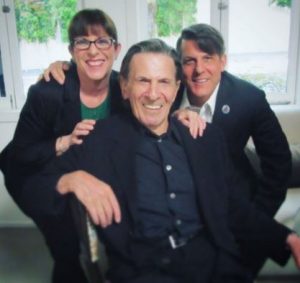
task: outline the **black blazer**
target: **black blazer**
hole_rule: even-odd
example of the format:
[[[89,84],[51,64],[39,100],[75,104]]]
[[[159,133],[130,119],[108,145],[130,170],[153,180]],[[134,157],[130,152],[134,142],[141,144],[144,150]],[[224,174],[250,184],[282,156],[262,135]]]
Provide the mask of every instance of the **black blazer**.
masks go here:
[[[261,210],[272,216],[274,215],[284,200],[287,188],[286,185],[291,173],[291,155],[286,137],[274,113],[271,109],[265,97],[264,92],[253,85],[232,75],[225,71],[222,75],[216,101],[216,105],[212,123],[220,127],[224,133],[232,160],[241,177],[244,181],[243,192],[248,198],[252,199],[257,207]],[[253,140],[259,157],[262,175],[258,176],[252,167],[246,155],[244,149],[250,137]],[[184,87],[182,86],[174,105],[175,109],[179,108],[182,100]]]
[[[195,140],[190,135],[188,129],[175,120],[174,122],[182,139],[182,145],[185,150],[192,169],[199,205],[205,224],[211,238],[220,250],[233,256],[239,257],[238,247],[236,239],[241,243],[247,243],[247,250],[258,249],[281,264],[287,260],[288,253],[285,246],[285,241],[289,230],[264,214],[256,210],[240,191],[239,184],[228,157],[223,135],[214,125],[208,125],[204,136]],[[128,115],[117,116],[98,122],[94,130],[87,138],[82,145],[73,147],[57,160],[40,175],[31,180],[39,187],[30,193],[39,205],[38,209],[46,214],[55,211],[59,213],[64,210],[67,203],[68,197],[57,194],[46,204],[39,202],[41,198],[40,190],[54,191],[59,178],[62,174],[76,170],[85,170],[107,183],[111,186],[120,204],[122,216],[121,224],[113,224],[107,228],[98,230],[101,240],[105,243],[108,254],[113,255],[111,261],[121,258],[131,260],[133,251],[137,248],[132,236],[138,220],[137,193],[135,178],[135,169],[134,160],[136,144],[139,137],[138,132],[131,119]],[[246,248],[243,252],[247,252]]]
[[[22,210],[31,217],[35,214],[34,205],[29,194],[24,191],[24,184],[29,177],[39,172],[51,161],[56,158],[55,143],[57,137],[71,133],[76,125],[81,120],[80,100],[79,91],[80,87],[79,80],[77,73],[76,65],[72,64],[70,69],[66,74],[66,79],[64,85],[61,85],[53,79],[49,82],[42,80],[31,86],[29,90],[26,102],[20,114],[20,116],[13,139],[2,152],[0,156],[0,167],[4,175],[6,188],[10,194]],[[118,73],[113,70],[110,79],[111,110],[112,114],[121,112],[123,108],[123,101],[118,81]],[[36,189],[34,183],[32,189]]]

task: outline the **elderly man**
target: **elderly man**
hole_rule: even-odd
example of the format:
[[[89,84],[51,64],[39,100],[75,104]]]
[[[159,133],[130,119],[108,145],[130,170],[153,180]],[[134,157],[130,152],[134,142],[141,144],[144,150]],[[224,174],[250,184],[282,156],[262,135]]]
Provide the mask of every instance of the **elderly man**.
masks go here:
[[[98,226],[98,235],[105,245],[109,261],[108,279],[112,282],[143,283],[244,282],[248,282],[245,271],[247,267],[241,260],[236,239],[262,251],[279,263],[284,263],[289,255],[288,246],[292,251],[300,267],[300,239],[288,229],[253,208],[251,204],[241,196],[236,178],[227,155],[225,142],[221,132],[212,125],[208,125],[204,137],[193,139],[185,126],[168,115],[180,84],[181,72],[180,62],[175,51],[160,40],[148,40],[136,44],[131,47],[123,60],[120,73],[122,96],[130,102],[131,111],[97,123],[93,132],[87,137],[82,145],[73,147],[68,151],[42,175],[31,181],[40,184],[41,189],[52,190],[56,187],[57,195],[45,208],[55,205],[57,213],[64,210],[68,202],[68,195],[73,193],[86,208],[94,223]]]

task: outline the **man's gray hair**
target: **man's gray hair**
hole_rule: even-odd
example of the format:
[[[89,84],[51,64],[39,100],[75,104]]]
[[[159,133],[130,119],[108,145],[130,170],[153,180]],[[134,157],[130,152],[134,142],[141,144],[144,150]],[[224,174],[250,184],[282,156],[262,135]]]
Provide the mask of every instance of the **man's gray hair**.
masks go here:
[[[141,53],[151,53],[164,54],[168,56],[172,59],[173,59],[175,67],[176,67],[176,80],[181,80],[182,74],[182,72],[180,60],[178,55],[175,49],[166,44],[165,42],[159,39],[151,39],[143,41],[142,41],[131,46],[127,52],[122,62],[120,72],[120,76],[127,81],[130,70],[130,64],[134,55]]]

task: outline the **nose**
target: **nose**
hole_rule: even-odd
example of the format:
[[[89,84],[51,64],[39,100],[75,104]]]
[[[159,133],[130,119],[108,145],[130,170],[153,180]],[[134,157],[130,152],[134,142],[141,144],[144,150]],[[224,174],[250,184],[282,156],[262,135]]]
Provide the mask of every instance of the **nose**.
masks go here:
[[[197,74],[201,74],[202,73],[204,69],[203,65],[201,61],[197,61],[195,68],[195,73]]]
[[[151,82],[149,86],[148,97],[152,100],[156,100],[159,96],[159,88],[157,83],[153,82],[152,83]]]
[[[92,42],[90,45],[89,50],[88,48],[89,53],[93,55],[98,53],[99,51],[99,50],[96,46],[95,42]]]

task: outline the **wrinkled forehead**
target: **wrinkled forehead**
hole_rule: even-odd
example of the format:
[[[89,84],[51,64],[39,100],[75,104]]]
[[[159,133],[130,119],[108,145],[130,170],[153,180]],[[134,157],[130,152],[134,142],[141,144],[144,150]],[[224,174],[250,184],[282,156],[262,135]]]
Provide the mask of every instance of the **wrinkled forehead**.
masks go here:
[[[147,52],[136,53],[132,58],[129,67],[129,73],[139,76],[144,76],[144,77],[160,79],[164,78],[170,80],[176,79],[176,67],[173,58],[167,54],[158,52],[145,51]]]

